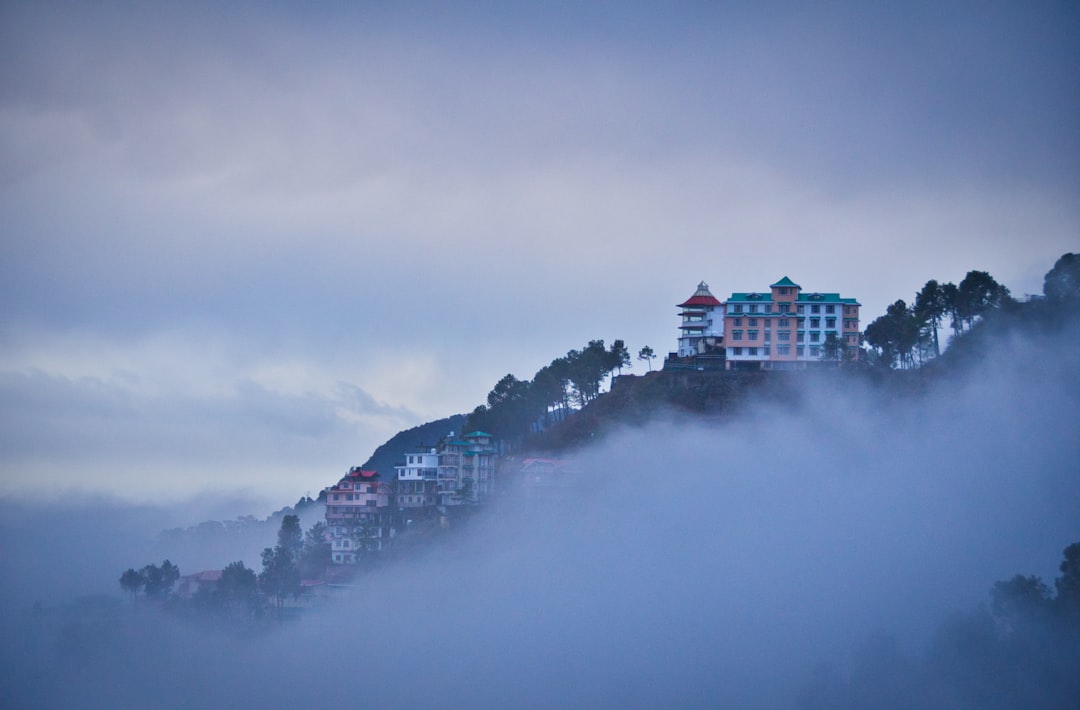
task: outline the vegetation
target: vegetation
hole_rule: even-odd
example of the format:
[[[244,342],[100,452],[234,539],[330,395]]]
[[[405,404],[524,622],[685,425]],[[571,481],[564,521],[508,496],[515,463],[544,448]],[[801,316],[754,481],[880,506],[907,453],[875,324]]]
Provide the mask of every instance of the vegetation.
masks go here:
[[[1018,575],[992,585],[989,605],[966,614],[953,614],[941,624],[923,658],[915,661],[904,656],[897,641],[883,634],[870,639],[863,646],[851,671],[845,675],[829,665],[820,666],[800,693],[800,706],[807,709],[873,707],[908,708],[951,707],[1007,708],[1028,707],[1075,707],[1080,691],[1080,609],[1080,542],[1065,547],[1060,576],[1054,581],[1055,594],[1039,577]]]
[[[488,395],[486,404],[478,406],[469,416],[466,426],[468,430],[482,430],[498,437],[511,447],[521,443],[531,432],[538,431],[563,418],[573,410],[583,408],[600,396],[601,385],[606,377],[631,366],[630,352],[623,340],[615,340],[608,349],[603,340],[592,340],[583,348],[570,350],[565,356],[557,358],[539,370],[531,381],[521,380],[509,373],[498,381]],[[653,357],[651,349],[647,349],[649,358]]]

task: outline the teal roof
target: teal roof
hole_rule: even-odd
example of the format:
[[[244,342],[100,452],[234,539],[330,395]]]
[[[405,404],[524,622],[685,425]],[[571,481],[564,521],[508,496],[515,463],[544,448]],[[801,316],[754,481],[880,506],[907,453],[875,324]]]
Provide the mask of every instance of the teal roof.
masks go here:
[[[479,437],[492,437],[492,435],[481,431],[475,431],[465,435],[466,438]]]
[[[729,301],[765,302],[771,302],[772,298],[771,294],[752,292],[750,293],[733,293],[729,299]],[[751,296],[755,296],[752,299]]]
[[[851,298],[841,298],[838,293],[800,293],[797,299],[798,303],[834,303],[857,304],[857,299]]]
[[[790,280],[790,277],[784,276],[781,280],[771,285],[770,284],[770,288],[779,287],[791,287],[800,288],[802,287]]]

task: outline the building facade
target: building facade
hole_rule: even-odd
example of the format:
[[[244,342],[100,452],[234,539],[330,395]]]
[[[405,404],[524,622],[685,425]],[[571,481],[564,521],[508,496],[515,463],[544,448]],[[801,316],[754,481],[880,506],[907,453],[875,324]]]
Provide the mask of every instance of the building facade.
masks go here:
[[[693,295],[683,303],[679,304],[681,321],[679,327],[678,345],[676,354],[681,359],[705,354],[714,349],[722,346],[724,334],[724,305],[711,293],[707,284],[702,281]]]
[[[493,436],[484,432],[476,431],[457,439],[452,433],[439,449],[436,493],[439,505],[448,506],[479,503],[494,494],[496,450]]]
[[[803,292],[802,287],[785,277],[770,286],[767,292],[733,293],[725,303],[724,330],[727,336],[724,343],[727,369],[790,369],[805,368],[808,364],[859,358],[859,304],[857,299],[841,297],[838,293]]]
[[[437,504],[438,468],[438,455],[436,449],[431,449],[426,453],[406,453],[404,465],[395,467],[395,478],[394,485],[395,503],[400,513],[410,509],[432,507]]]
[[[393,492],[390,483],[380,480],[378,472],[352,467],[337,484],[327,489],[326,502],[326,522],[331,544],[331,558],[334,563],[353,564],[364,554],[381,551],[383,547],[395,533],[392,502]]]

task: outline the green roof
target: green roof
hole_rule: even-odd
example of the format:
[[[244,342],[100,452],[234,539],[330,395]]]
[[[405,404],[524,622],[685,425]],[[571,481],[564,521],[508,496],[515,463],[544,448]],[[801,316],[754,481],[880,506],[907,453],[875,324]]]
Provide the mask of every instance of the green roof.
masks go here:
[[[779,287],[791,287],[800,288],[802,287],[790,280],[790,277],[784,276],[781,280],[771,285],[770,284],[770,288]]]
[[[729,299],[729,300],[740,301],[763,302],[771,302],[772,298],[771,293],[767,294],[765,293],[751,292],[749,293],[733,293]],[[755,296],[752,299],[751,296]]]
[[[466,438],[477,437],[492,437],[492,435],[485,432],[479,431],[475,431],[465,435]]]

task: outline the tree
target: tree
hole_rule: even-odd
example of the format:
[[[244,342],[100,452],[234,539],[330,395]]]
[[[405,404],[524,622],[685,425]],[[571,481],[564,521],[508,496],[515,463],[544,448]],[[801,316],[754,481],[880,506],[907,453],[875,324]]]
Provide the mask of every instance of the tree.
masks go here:
[[[991,608],[994,616],[1014,625],[1021,618],[1028,617],[1045,609],[1050,599],[1049,589],[1038,576],[1023,576],[1018,574],[1008,581],[998,581],[991,590]]]
[[[264,592],[275,599],[279,612],[283,608],[285,598],[290,595],[297,596],[300,590],[300,578],[298,561],[303,542],[303,538],[299,522],[299,517],[295,515],[285,515],[278,533],[278,545],[273,548],[264,548],[261,557],[263,569],[258,578]]]
[[[638,355],[638,359],[646,361],[648,366],[649,371],[651,372],[651,360],[656,357],[652,348],[647,345],[640,350]]]
[[[602,340],[592,340],[582,351],[572,350],[567,353],[567,374],[579,405],[583,406],[599,395],[600,384],[605,376],[615,369],[615,365]]]
[[[617,338],[612,344],[610,348],[611,365],[617,370],[620,375],[623,367],[631,368],[631,358],[630,353],[623,340]]]
[[[935,280],[930,279],[916,296],[914,307],[914,313],[921,329],[928,330],[931,335],[934,348],[935,357],[940,356],[940,350],[938,330],[942,319],[949,309],[946,290]]]
[[[825,361],[834,361],[838,363],[844,359],[846,349],[841,339],[836,332],[828,331],[823,344],[821,359]]]
[[[1043,292],[1047,299],[1058,302],[1073,301],[1080,300],[1080,254],[1066,253],[1058,259],[1051,270],[1045,275]]]
[[[326,538],[326,524],[318,521],[306,532],[300,557],[300,573],[303,578],[313,578],[323,574],[331,562],[331,545]]]
[[[254,606],[257,590],[257,578],[255,572],[244,565],[242,561],[236,561],[225,567],[214,591],[214,598],[222,607],[230,609],[240,607],[250,609]]]
[[[895,362],[900,368],[912,366],[914,362],[911,354],[919,339],[919,329],[915,318],[903,300],[898,300],[887,308],[886,314],[876,319],[868,325],[864,333],[866,342],[880,351],[882,360],[891,367]]]
[[[268,596],[273,598],[279,611],[283,608],[285,599],[290,595],[297,596],[300,590],[300,578],[297,566],[288,550],[279,544],[274,548],[264,548],[261,557],[263,571],[259,574],[258,579],[261,588]]]
[[[278,532],[278,545],[284,548],[288,553],[293,561],[298,560],[303,546],[303,535],[298,515],[284,515],[281,526]]]
[[[970,271],[961,282],[957,288],[955,311],[959,319],[967,329],[971,327],[975,321],[989,310],[999,308],[1010,300],[1009,291],[1006,287],[997,283],[989,273],[982,271]]]
[[[144,585],[145,581],[141,574],[133,568],[130,568],[121,575],[119,582],[121,587],[131,595],[132,602],[134,605],[135,598],[139,590]]]
[[[1057,602],[1061,607],[1074,613],[1080,613],[1080,541],[1067,546],[1063,552],[1064,559],[1058,568],[1062,574],[1054,581],[1057,594]]]

